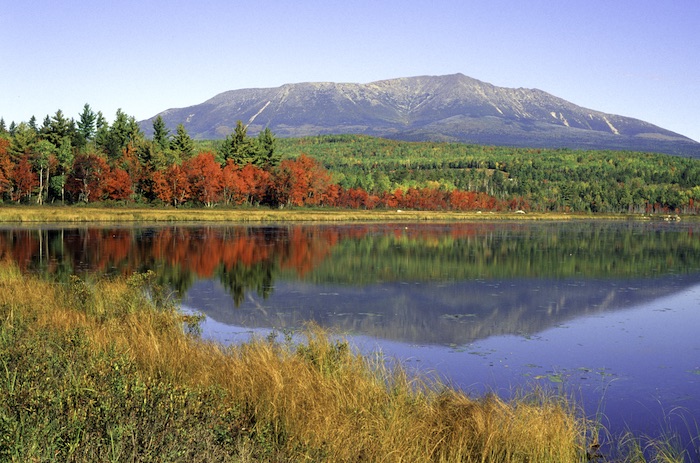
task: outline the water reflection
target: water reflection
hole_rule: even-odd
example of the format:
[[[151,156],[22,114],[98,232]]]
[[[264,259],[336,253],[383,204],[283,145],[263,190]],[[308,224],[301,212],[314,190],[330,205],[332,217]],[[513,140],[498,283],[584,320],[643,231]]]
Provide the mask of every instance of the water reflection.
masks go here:
[[[529,335],[584,315],[622,308],[673,293],[698,281],[700,270],[700,243],[691,224],[586,222],[582,223],[509,223],[241,226],[206,226],[12,229],[0,230],[0,257],[14,259],[24,271],[37,272],[62,281],[72,274],[116,275],[155,270],[162,283],[173,287],[186,305],[201,310],[217,321],[240,326],[294,328],[309,320],[345,331],[412,343],[458,345],[495,335],[512,334]]]

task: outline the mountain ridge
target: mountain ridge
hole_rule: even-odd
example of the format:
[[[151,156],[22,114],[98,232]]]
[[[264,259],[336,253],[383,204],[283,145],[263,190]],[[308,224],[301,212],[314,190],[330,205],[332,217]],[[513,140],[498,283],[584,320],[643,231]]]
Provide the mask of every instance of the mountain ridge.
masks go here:
[[[181,122],[194,139],[220,139],[232,132],[238,119],[248,125],[249,133],[254,134],[268,126],[278,137],[294,137],[330,134],[363,134],[412,141],[442,141],[541,148],[615,149],[639,151],[651,151],[685,156],[700,157],[700,144],[689,138],[638,119],[587,109],[538,89],[500,87],[460,74],[440,76],[420,76],[381,80],[365,84],[322,82],[308,82],[284,85],[272,88],[252,88],[224,91],[197,105],[166,110],[149,119],[140,122],[142,129],[148,134],[152,133],[152,122],[159,114],[172,132]]]

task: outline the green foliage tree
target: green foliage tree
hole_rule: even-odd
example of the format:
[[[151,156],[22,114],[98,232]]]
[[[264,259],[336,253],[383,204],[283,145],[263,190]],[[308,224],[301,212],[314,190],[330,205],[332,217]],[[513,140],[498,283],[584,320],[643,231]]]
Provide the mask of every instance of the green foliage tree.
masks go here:
[[[75,138],[77,134],[74,121],[66,118],[60,109],[56,111],[54,116],[50,118],[48,124],[43,126],[40,132],[43,138],[49,141],[56,148],[60,145],[64,137],[68,137]]]
[[[67,176],[70,172],[74,157],[71,140],[67,137],[65,137],[56,151],[57,169],[56,174],[51,177],[49,184],[51,190],[55,196],[60,197],[61,202],[65,203],[65,187],[67,179]]]
[[[9,151],[14,160],[20,160],[18,158],[30,156],[35,151],[35,147],[38,140],[37,134],[26,123],[22,122],[15,128],[10,145]]]
[[[29,120],[28,124],[32,130],[33,130],[38,133],[39,129],[38,129],[36,117],[33,114]]]
[[[46,201],[50,177],[50,169],[49,169],[51,157],[55,155],[56,148],[53,143],[47,140],[41,140],[35,145],[32,161],[33,167],[38,174],[39,180],[39,189],[37,197],[37,204],[42,204]]]
[[[153,131],[154,129],[153,141],[163,150],[167,150],[170,145],[170,132],[167,128],[165,123],[161,115],[158,115],[153,123]]]
[[[134,143],[144,138],[143,134],[133,116],[129,116],[120,109],[118,109],[114,121],[110,127],[106,139],[106,143],[104,147],[109,160],[113,162],[121,156],[129,143]]]
[[[281,160],[281,156],[277,149],[277,142],[275,137],[269,127],[267,127],[260,132],[257,139],[258,149],[257,161],[253,163],[260,167],[269,168],[277,166]]]
[[[242,166],[250,163],[257,164],[259,151],[254,139],[247,136],[247,129],[239,119],[233,133],[228,135],[220,147],[218,154],[223,164],[230,159],[234,161],[237,165]]]
[[[194,153],[194,142],[187,132],[183,124],[178,124],[175,137],[171,140],[170,147],[172,150],[179,154],[179,158],[183,160],[190,159]]]
[[[77,147],[82,148],[95,137],[97,116],[91,108],[89,104],[85,103],[83,110],[80,115],[77,124],[78,140]]]

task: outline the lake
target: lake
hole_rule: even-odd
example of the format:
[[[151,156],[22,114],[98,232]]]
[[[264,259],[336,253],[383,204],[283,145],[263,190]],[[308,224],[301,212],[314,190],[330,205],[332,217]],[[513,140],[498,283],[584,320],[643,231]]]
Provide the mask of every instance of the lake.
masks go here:
[[[253,334],[294,332],[310,320],[344,335],[364,353],[380,352],[390,361],[400,361],[410,370],[438,376],[450,384],[476,395],[492,391],[507,398],[522,388],[541,386],[563,392],[582,404],[589,417],[598,417],[614,436],[626,430],[652,436],[671,431],[685,437],[700,432],[700,225],[672,222],[581,222],[424,223],[233,226],[82,227],[0,228],[0,257],[14,259],[22,270],[62,281],[70,275],[126,275],[153,269],[178,297],[184,309],[204,312],[203,337],[225,343],[246,341]]]

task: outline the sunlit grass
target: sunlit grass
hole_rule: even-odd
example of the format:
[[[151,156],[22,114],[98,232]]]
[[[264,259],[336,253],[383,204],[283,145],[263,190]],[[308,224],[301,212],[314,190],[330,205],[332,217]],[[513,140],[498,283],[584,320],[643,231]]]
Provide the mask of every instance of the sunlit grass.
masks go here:
[[[75,277],[67,284],[51,283],[20,274],[12,264],[1,264],[0,273],[0,461],[353,461],[414,462],[585,462],[592,427],[563,398],[538,391],[507,402],[491,395],[475,399],[427,378],[416,378],[378,358],[359,355],[344,340],[310,326],[301,337],[274,336],[228,347],[202,340],[184,331],[181,316],[151,273],[110,281],[85,282]]]
[[[68,206],[62,207],[40,206],[11,206],[3,205],[0,209],[0,223],[24,224],[41,223],[89,223],[198,222],[285,222],[289,221],[322,222],[381,221],[440,221],[509,220],[572,220],[593,218],[623,220],[649,218],[640,215],[614,214],[593,214],[537,213],[517,214],[511,211],[495,212],[418,211],[326,209],[322,208],[310,209],[303,208],[293,209],[246,208],[240,209],[210,208],[178,209],[170,208],[130,207]]]

